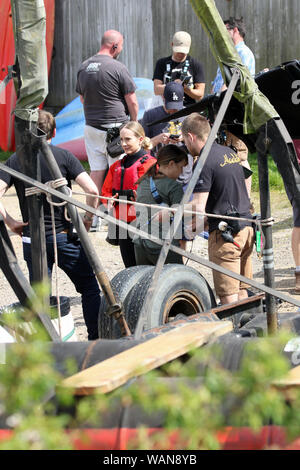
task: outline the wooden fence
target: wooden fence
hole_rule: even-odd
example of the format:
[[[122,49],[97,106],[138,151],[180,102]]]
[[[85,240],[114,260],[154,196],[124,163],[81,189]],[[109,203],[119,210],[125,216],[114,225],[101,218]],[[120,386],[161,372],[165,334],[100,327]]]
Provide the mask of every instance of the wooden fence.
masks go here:
[[[153,67],[157,59],[171,53],[170,45],[174,32],[181,30],[188,31],[192,37],[191,54],[204,64],[206,79],[206,92],[210,91],[210,83],[216,72],[217,64],[210,51],[207,37],[201,26],[189,0],[56,0],[55,54],[52,64],[50,79],[50,91],[47,102],[49,106],[62,107],[76,96],[75,87],[77,70],[83,60],[97,52],[102,34],[106,29],[116,29],[121,31],[125,38],[124,49],[120,57],[121,61],[126,64],[133,76],[152,78]],[[257,72],[265,67],[271,68],[285,61],[300,58],[300,0],[214,0],[223,19],[233,16],[244,17],[247,29],[246,43],[255,53]]]

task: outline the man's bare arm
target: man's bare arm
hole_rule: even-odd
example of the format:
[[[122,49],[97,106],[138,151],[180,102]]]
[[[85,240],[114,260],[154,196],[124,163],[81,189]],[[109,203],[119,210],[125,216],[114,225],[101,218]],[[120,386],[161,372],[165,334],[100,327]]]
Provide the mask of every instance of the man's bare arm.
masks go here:
[[[86,198],[86,204],[96,209],[100,203],[99,197],[94,197],[99,195],[97,187],[93,181],[90,177],[86,172],[82,172],[76,177],[75,181],[81,188],[84,192],[90,194]],[[87,211],[85,214],[84,223],[87,230],[89,230],[92,224],[93,213]]]
[[[125,99],[128,109],[131,121],[137,121],[138,113],[139,108],[137,98],[135,92],[125,95]]]
[[[28,225],[28,223],[24,223],[23,221],[18,221],[15,219],[8,213],[0,200],[0,214],[1,214],[3,218],[5,223],[9,228],[11,231],[21,236],[22,236],[23,230],[26,225]],[[0,198],[1,200],[3,196],[6,192],[8,188],[8,185],[2,180],[0,180]]]
[[[165,85],[162,81],[158,79],[154,79],[154,94],[156,95],[160,95],[162,96],[164,92],[165,86]]]
[[[205,83],[195,83],[193,89],[191,89],[187,86],[185,84],[184,89],[184,91],[186,95],[197,101],[199,101],[203,98],[205,90]]]

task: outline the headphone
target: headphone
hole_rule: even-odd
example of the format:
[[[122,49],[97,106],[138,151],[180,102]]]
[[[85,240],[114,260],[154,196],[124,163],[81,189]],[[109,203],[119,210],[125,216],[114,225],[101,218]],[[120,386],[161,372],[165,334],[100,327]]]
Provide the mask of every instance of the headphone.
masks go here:
[[[113,50],[116,50],[118,48],[118,44],[114,44],[112,47]]]

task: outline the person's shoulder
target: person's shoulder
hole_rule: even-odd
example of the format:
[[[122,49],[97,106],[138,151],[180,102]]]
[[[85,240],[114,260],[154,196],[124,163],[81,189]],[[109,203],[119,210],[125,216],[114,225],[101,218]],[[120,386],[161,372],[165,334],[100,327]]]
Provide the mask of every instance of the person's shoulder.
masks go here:
[[[82,165],[76,156],[68,150],[50,144],[50,147],[54,156],[56,160],[61,161],[59,162],[65,161],[78,166],[80,165],[83,169]]]
[[[253,52],[250,48],[249,45],[248,47],[244,41],[241,41],[241,42],[237,44],[236,48],[239,52],[244,53],[249,55],[254,56]]]
[[[225,154],[230,148],[228,146],[219,144],[220,143],[214,142],[212,146],[212,151],[217,154]]]
[[[175,193],[183,194],[182,184],[178,182],[178,181],[168,177],[163,177],[165,178],[156,179],[155,181],[158,188],[158,189],[162,191],[162,193],[170,195],[170,194]]]
[[[5,165],[6,165],[10,167],[18,166],[18,160],[17,155],[18,154],[14,153],[6,160]]]
[[[148,109],[148,110],[144,112],[143,119],[143,121],[147,124],[151,122],[152,122],[153,118],[157,117],[155,116],[161,116],[159,115],[164,114],[164,110],[163,106],[159,106],[157,107]]]
[[[156,63],[156,65],[162,64],[164,63],[172,60],[172,56],[171,55],[169,56],[163,57],[158,59]]]
[[[107,64],[111,69],[124,71],[128,71],[128,69],[126,65],[118,60],[112,59],[114,58],[109,57],[109,61],[108,59]]]
[[[141,157],[141,162],[144,164],[148,165],[152,164],[157,161],[156,157],[153,156],[150,152],[151,151],[145,150],[145,154]]]
[[[211,148],[210,153],[211,153],[213,158],[208,158],[206,161],[205,166],[207,167],[211,166],[212,168],[218,160],[223,158],[228,152],[231,149],[227,146],[219,144],[216,142],[214,142]]]
[[[89,63],[94,62],[98,62],[99,60],[99,55],[97,54],[94,55],[86,59],[82,62],[80,66],[79,71],[85,69],[88,65]]]
[[[194,66],[200,67],[203,68],[203,64],[197,59],[191,56],[188,56],[187,59],[190,60],[191,65]]]

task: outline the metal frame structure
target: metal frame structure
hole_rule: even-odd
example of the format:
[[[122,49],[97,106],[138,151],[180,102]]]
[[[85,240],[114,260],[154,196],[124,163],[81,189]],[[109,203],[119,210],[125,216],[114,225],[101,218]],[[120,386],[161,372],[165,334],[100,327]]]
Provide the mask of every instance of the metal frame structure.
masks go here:
[[[267,293],[267,316],[269,333],[275,333],[277,325],[276,297],[300,307],[300,302],[282,293],[277,293],[274,289],[274,266],[272,242],[272,226],[264,226],[263,230],[266,242],[263,257],[265,280],[265,286],[236,274],[213,263],[171,245],[172,237],[181,222],[185,205],[189,200],[212,146],[239,80],[240,74],[238,68],[232,68],[230,72],[231,79],[227,90],[201,157],[198,162],[165,241],[160,240],[143,231],[139,230],[74,200],[69,195],[67,187],[63,186],[56,191],[40,183],[40,171],[39,152],[43,156],[54,179],[61,179],[61,173],[44,135],[38,135],[36,123],[24,120],[17,116],[15,125],[17,154],[22,170],[21,174],[0,164],[0,168],[20,179],[28,185],[33,185],[67,202],[70,218],[78,234],[85,252],[109,305],[108,314],[113,316],[119,321],[123,334],[130,335],[122,306],[117,302],[107,275],[92,245],[80,216],[74,206],[80,207],[105,219],[117,225],[125,227],[132,233],[136,233],[154,241],[162,247],[151,284],[147,292],[134,335],[134,339],[139,339],[142,334],[148,313],[151,309],[152,298],[165,262],[168,253],[170,249],[186,257],[234,278],[245,281],[250,285]],[[28,198],[29,216],[32,229],[32,251],[34,281],[43,281],[47,275],[47,269],[44,225],[41,199],[39,195],[33,195]],[[0,257],[0,266],[6,275],[20,301],[24,305],[29,297],[35,294],[28,284],[25,289],[20,289],[21,285],[25,286],[21,271],[16,266],[16,262],[6,229],[2,221],[0,233],[0,237],[4,255]],[[258,132],[258,155],[261,209],[262,220],[270,217],[270,197],[268,179],[268,170],[266,156],[269,144],[264,138],[268,123]],[[277,133],[273,131],[273,147],[290,144],[285,134],[283,123],[279,123]],[[42,314],[38,314],[51,339],[57,340],[57,336],[53,331],[52,322],[46,320]]]
[[[265,280],[265,285],[256,282],[234,273],[198,256],[171,245],[171,233],[175,233],[181,221],[183,215],[184,205],[189,199],[210,151],[239,79],[239,73],[238,69],[232,69],[232,78],[223,101],[216,118],[201,158],[198,162],[192,178],[189,183],[187,189],[176,214],[168,237],[163,241],[112,217],[75,200],[69,196],[66,187],[62,187],[59,191],[50,188],[36,180],[15,171],[0,164],[0,168],[4,170],[28,184],[33,185],[67,202],[70,216],[83,244],[83,246],[110,306],[108,314],[113,314],[121,323],[124,334],[130,334],[126,323],[122,306],[116,303],[109,280],[93,248],[81,219],[73,205],[98,215],[110,222],[128,229],[130,233],[135,233],[158,243],[162,248],[155,270],[151,285],[150,285],[142,308],[133,339],[140,339],[144,328],[148,313],[151,309],[151,300],[168,253],[170,249],[201,264],[244,282],[266,293],[267,316],[268,330],[271,335],[277,328],[277,318],[276,297],[300,307],[300,302],[289,296],[274,290],[274,266],[272,242],[272,226],[263,227],[265,239],[265,247],[263,257]],[[262,219],[270,218],[270,195],[268,177],[268,168],[266,155],[269,143],[263,140],[263,145],[258,146],[259,177]],[[60,178],[61,174],[44,136],[40,141],[40,149],[47,163],[54,178]],[[263,125],[259,136],[266,136],[266,131]],[[287,141],[278,128],[279,138]],[[17,288],[15,291],[20,300]],[[0,257],[0,267],[3,263]],[[3,237],[3,228],[0,232]],[[259,137],[258,142],[262,143]]]

